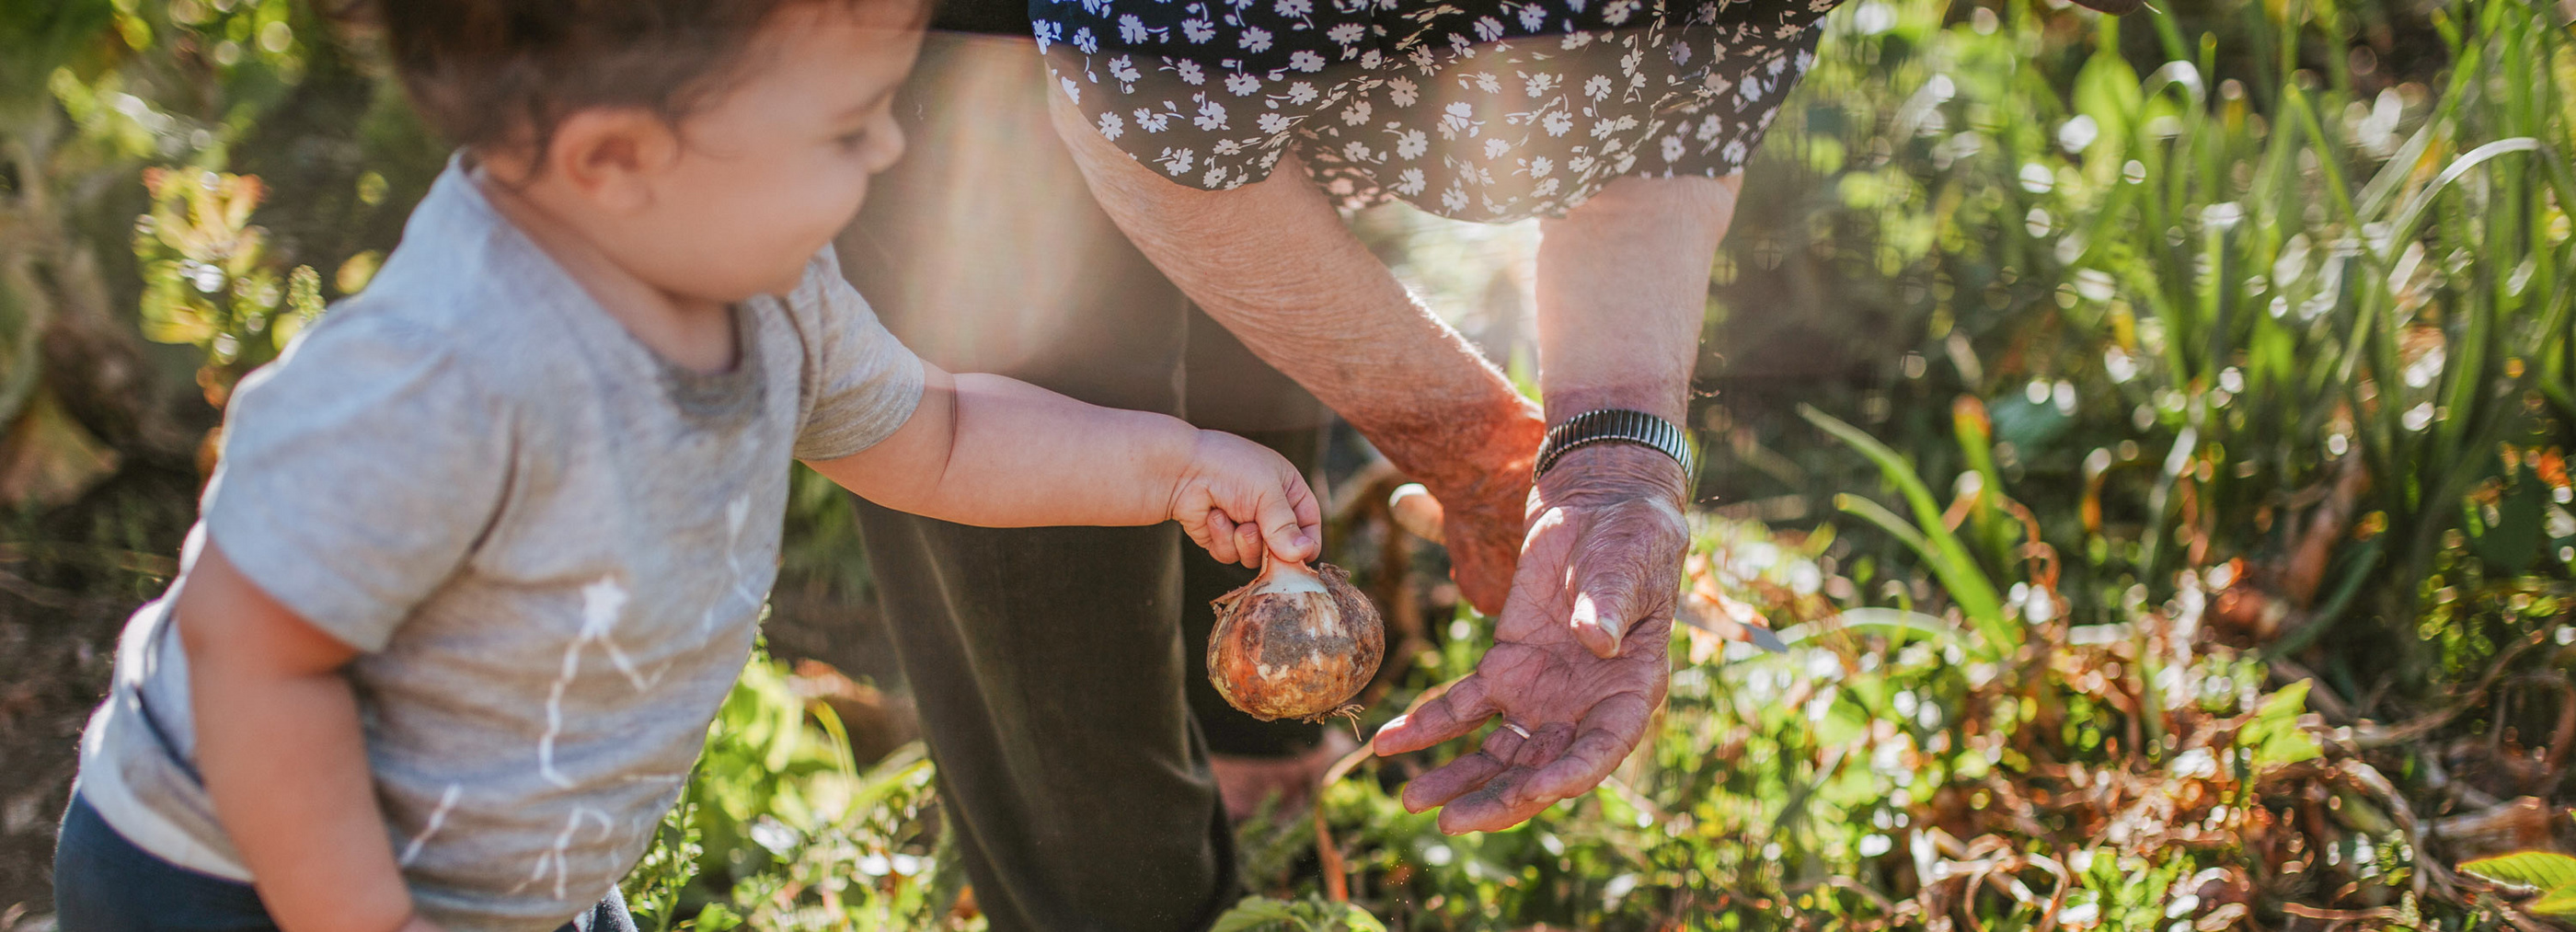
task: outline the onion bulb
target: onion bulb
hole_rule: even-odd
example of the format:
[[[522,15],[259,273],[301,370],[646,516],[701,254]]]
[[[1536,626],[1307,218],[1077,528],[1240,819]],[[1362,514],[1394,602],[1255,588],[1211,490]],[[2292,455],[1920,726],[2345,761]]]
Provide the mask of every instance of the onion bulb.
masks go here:
[[[1315,721],[1338,715],[1354,715],[1360,707],[1349,702],[1375,676],[1384,652],[1384,628],[1377,610],[1338,567],[1321,563],[1308,566],[1271,557],[1254,581],[1213,601],[1218,617],[1208,648],[1207,665],[1212,684],[1231,705],[1265,721],[1287,718]]]

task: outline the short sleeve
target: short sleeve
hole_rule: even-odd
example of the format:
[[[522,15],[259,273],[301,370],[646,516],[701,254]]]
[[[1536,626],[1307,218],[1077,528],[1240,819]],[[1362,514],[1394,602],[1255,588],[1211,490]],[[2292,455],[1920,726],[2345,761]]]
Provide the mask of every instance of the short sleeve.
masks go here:
[[[1379,129],[1368,109],[1348,110],[1360,89],[1382,82],[1374,73],[1399,61],[1371,13],[1393,5],[1292,0],[1259,3],[1085,2],[1034,0],[1029,7],[1034,35],[1057,87],[1101,138],[1174,184],[1207,191],[1229,190],[1264,180],[1298,140],[1294,127],[1337,122]],[[1373,133],[1369,145],[1384,147],[1389,134]]]
[[[211,539],[246,577],[303,619],[360,651],[381,651],[410,611],[457,571],[496,517],[510,474],[512,415],[507,405],[479,388],[445,336],[350,308],[308,331],[282,358],[247,378],[234,395],[225,425],[220,466],[206,493],[203,520]]]
[[[799,422],[794,455],[801,460],[831,460],[860,452],[893,434],[912,416],[924,390],[923,362],[889,332],[839,270],[836,256],[828,247],[808,264],[802,284],[787,300],[788,314],[805,346]]]

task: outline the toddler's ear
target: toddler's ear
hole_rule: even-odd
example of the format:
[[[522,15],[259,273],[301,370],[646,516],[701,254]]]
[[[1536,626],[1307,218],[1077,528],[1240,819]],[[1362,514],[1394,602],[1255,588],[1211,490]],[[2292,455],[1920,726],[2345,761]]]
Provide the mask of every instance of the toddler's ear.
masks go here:
[[[639,108],[589,108],[571,114],[558,125],[545,153],[547,173],[556,175],[576,193],[608,212],[625,214],[651,205],[653,180],[678,160],[681,143],[673,126],[661,115]]]

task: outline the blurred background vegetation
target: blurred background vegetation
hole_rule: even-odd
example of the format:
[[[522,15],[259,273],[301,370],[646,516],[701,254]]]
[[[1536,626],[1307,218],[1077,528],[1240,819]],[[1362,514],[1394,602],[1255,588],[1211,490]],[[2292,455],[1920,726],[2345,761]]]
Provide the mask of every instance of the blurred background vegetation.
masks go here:
[[[1242,828],[1246,901],[1221,928],[1729,928],[2130,929],[2557,928],[2576,862],[2474,858],[2576,849],[2568,770],[2576,713],[2576,514],[2565,451],[2576,444],[2576,250],[2571,241],[2576,64],[2565,7],[2520,0],[2176,0],[2121,21],[2049,0],[1856,0],[1831,15],[1816,67],[1769,136],[1713,281],[1695,425],[1709,450],[1671,697],[1653,740],[1605,786],[1513,831],[1447,839],[1392,794],[1435,760],[1347,761],[1313,806],[1282,807]],[[334,299],[361,289],[444,158],[387,81],[368,27],[336,6],[271,0],[0,0],[0,774],[0,931],[47,925],[46,865],[80,722],[103,686],[116,623],[168,580],[230,387]],[[692,789],[628,887],[648,927],[831,929],[978,926],[971,894],[943,852],[931,770],[906,725],[899,684],[872,684],[864,643],[815,633],[825,620],[868,617],[866,566],[839,497],[800,476],[770,642],[723,711]],[[1395,631],[1367,728],[1470,669],[1486,634],[1443,583],[1441,554],[1385,521],[1382,476],[1349,467],[1334,474],[1335,551],[1385,603]],[[1530,226],[1457,226],[1392,208],[1353,221],[1409,282],[1496,358],[1526,369]],[[1745,624],[1775,627],[1792,649],[1767,655],[1731,637]]]

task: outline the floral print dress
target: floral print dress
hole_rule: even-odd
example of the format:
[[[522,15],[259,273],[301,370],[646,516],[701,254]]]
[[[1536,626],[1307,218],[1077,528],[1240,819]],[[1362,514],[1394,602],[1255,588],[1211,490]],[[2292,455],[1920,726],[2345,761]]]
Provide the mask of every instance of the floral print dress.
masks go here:
[[[1103,137],[1177,184],[1219,191],[1261,180],[1292,150],[1324,190],[1349,208],[1398,199],[1447,218],[1497,222],[1565,212],[1622,175],[1723,177],[1741,170],[1787,93],[1812,62],[1818,22],[1839,0],[1128,0],[1030,0],[1034,31],[1058,85]]]

